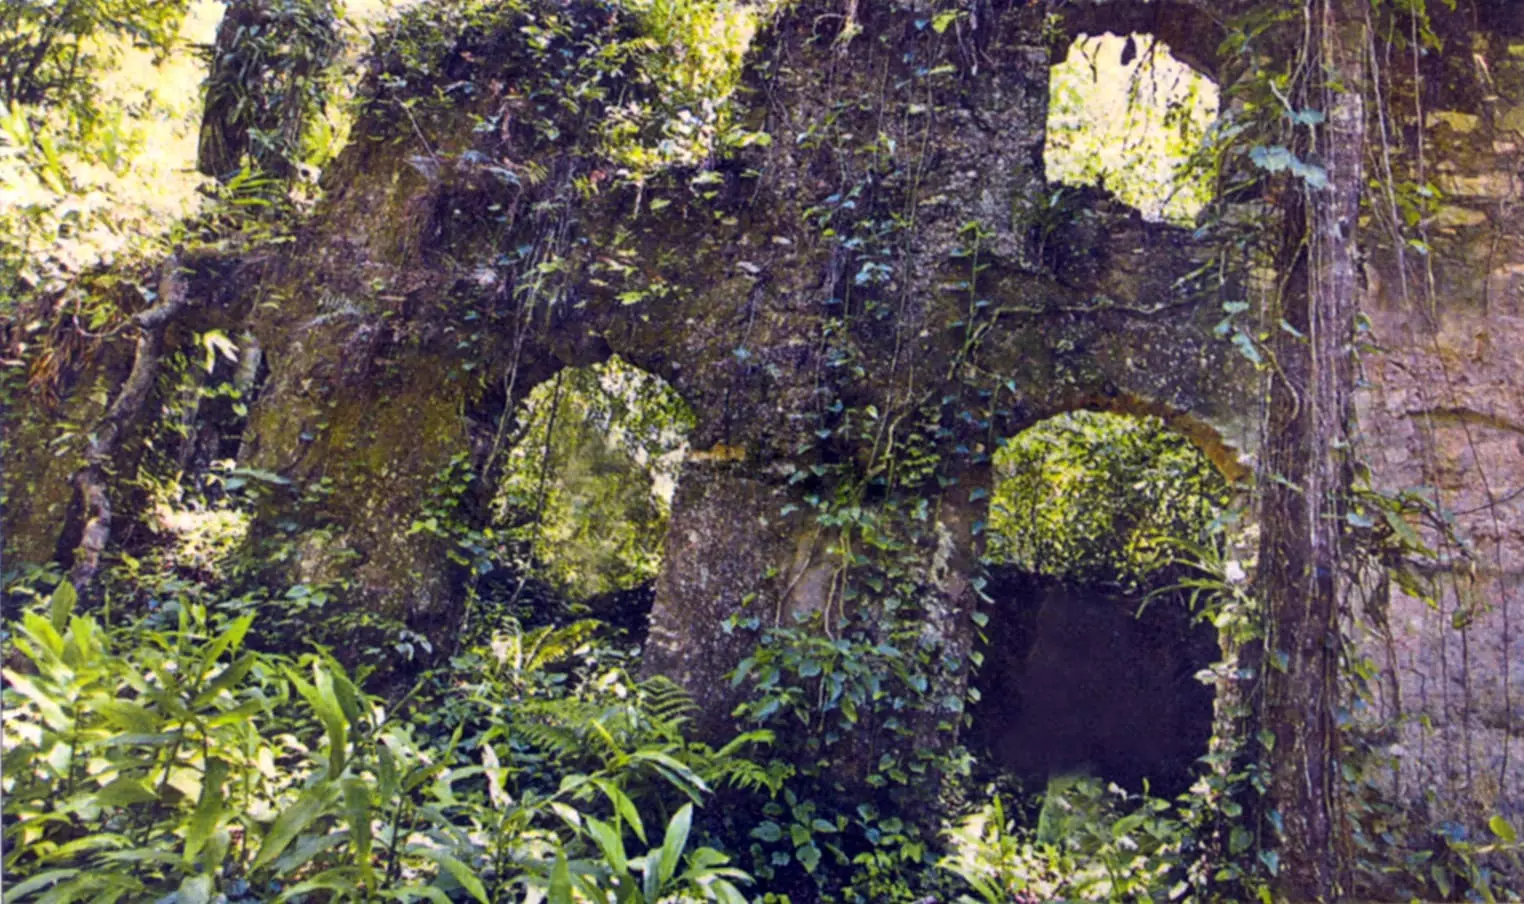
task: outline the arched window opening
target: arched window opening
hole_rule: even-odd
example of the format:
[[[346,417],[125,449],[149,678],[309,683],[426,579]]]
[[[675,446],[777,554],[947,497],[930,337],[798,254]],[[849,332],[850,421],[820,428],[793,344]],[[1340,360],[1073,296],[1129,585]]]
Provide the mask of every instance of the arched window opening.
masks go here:
[[[564,369],[534,389],[520,407],[515,441],[507,456],[493,502],[493,515],[521,556],[506,583],[518,610],[510,614],[533,622],[547,619],[546,605],[572,613],[587,612],[636,630],[642,629],[660,566],[672,495],[686,449],[693,416],[679,395],[664,381],[615,357],[597,366]]]
[[[1014,775],[1032,790],[1054,776],[1083,773],[1156,794],[1175,794],[1187,788],[1195,775],[1195,760],[1206,752],[1213,725],[1213,692],[1196,676],[1221,658],[1215,631],[1193,612],[1189,592],[1178,588],[1193,548],[1216,541],[1229,511],[1231,488],[1202,453],[1158,419],[1079,411],[1042,421],[1004,444],[995,457],[997,481],[990,504],[986,594],[992,602],[974,712],[973,742],[995,769]]]
[[[1190,224],[1210,198],[1211,187],[1205,166],[1193,158],[1206,139],[1218,112],[1219,95],[1216,83],[1174,57],[1165,44],[1148,34],[1080,36],[1071,43],[1066,59],[1052,69],[1044,160],[1048,181],[1073,186],[1100,186],[1142,213],[1145,219]]]

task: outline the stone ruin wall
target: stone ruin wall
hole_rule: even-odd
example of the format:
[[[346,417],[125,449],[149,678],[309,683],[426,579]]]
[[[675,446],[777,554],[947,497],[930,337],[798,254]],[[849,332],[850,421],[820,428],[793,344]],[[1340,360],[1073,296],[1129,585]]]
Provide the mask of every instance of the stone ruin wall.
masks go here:
[[[1380,226],[1367,223],[1369,297],[1364,305],[1376,350],[1364,356],[1365,385],[1358,398],[1363,453],[1381,490],[1434,486],[1471,552],[1440,571],[1442,595],[1436,607],[1391,588],[1389,604],[1368,616],[1379,716],[1396,727],[1385,740],[1395,763],[1389,788],[1397,799],[1427,805],[1435,817],[1521,816],[1524,806],[1524,746],[1519,711],[1524,700],[1524,276],[1524,37],[1480,47],[1492,91],[1479,99],[1431,109],[1423,123],[1434,180],[1446,197],[1431,220],[1432,280],[1415,250],[1402,260],[1370,238]],[[790,493],[784,476],[757,466],[695,461],[679,487],[655,620],[667,665],[719,713],[727,712],[719,680],[736,658],[735,642],[715,629],[738,598],[761,578],[775,552],[807,589],[818,550],[770,518]],[[1247,418],[1247,385],[1231,385],[1215,346],[1175,361],[1168,340],[1208,333],[1216,312],[1183,312],[1181,325],[1158,323],[1111,310],[1036,319],[989,341],[984,364],[1024,380],[1022,407],[1033,418],[1091,398],[1086,387],[1121,388],[1232,435],[1245,434],[1227,415]],[[277,322],[261,327],[272,356],[273,378],[249,428],[252,464],[288,468],[270,458],[290,451],[308,407],[294,403],[309,386],[341,389],[363,401],[366,393],[326,375],[325,336]],[[728,258],[757,259],[778,274],[765,291],[751,289],[763,323],[777,328],[758,351],[792,349],[818,291],[809,278],[828,251],[799,234],[789,244],[747,249],[723,231],[702,243],[707,272],[731,272]],[[1135,255],[1150,247],[1156,261],[1190,258],[1190,250],[1130,219],[1110,217],[1112,252],[1075,269],[1076,291],[1029,284],[1012,250],[1008,293],[1016,299],[1041,298],[1058,311],[1103,292],[1125,304],[1143,304],[1152,296],[1135,285]],[[1011,95],[973,94],[991,121],[1017,113],[992,143],[1030,152],[1041,136],[1031,130],[1046,86],[1039,49],[1013,43],[1004,76],[985,71],[980,79],[1017,84]],[[313,445],[313,468],[335,455],[404,467],[421,486],[459,441],[453,421],[429,432],[441,446],[419,450],[411,432],[374,429]],[[313,271],[331,285],[394,266],[384,254],[344,254],[365,242],[355,229],[379,217],[334,218],[345,228],[321,239]],[[951,133],[940,172],[952,204],[942,220],[953,225],[993,196],[989,188],[957,181],[989,153]],[[611,316],[590,321],[609,335],[624,334],[627,357],[708,359],[703,334],[689,322],[693,350],[669,348],[664,333]],[[974,569],[972,550],[959,545],[949,571],[944,629],[958,631],[971,596],[956,572]],[[56,487],[64,481],[35,460],[46,444],[29,442],[7,468],[11,487]],[[457,411],[453,390],[408,385],[414,394],[397,399],[398,421],[412,424],[414,407]],[[56,525],[63,500],[39,493],[7,512],[7,545],[16,541],[15,518],[31,509],[45,525]],[[803,178],[771,187],[780,230],[795,228],[788,212],[812,199]],[[724,293],[746,294],[738,276],[698,298],[723,340]],[[949,533],[963,536],[981,513],[967,501],[946,506]],[[426,573],[437,552],[399,547],[385,557]],[[448,285],[448,277],[410,261],[393,269],[413,283]],[[671,367],[664,372],[694,403],[705,401],[702,385]],[[1149,374],[1194,374],[1199,366],[1200,384],[1154,386]],[[404,523],[410,494],[392,493],[385,523]],[[941,243],[929,241],[922,284],[934,286]],[[392,593],[411,593],[408,575],[387,573],[382,581]],[[427,191],[404,178],[386,190],[423,197]],[[32,551],[43,559],[53,540],[40,529]],[[1083,374],[1071,392],[1055,390],[1065,374]],[[363,522],[366,513],[334,512],[336,523]],[[1132,6],[1094,4],[1107,15],[1126,15]],[[709,423],[732,424],[728,400]],[[780,603],[805,606],[792,583]],[[794,112],[816,115],[801,92]],[[775,156],[768,161],[787,175],[794,164]],[[349,174],[358,185],[386,174]],[[1000,191],[1026,190],[1015,176]],[[369,207],[395,211],[406,199]],[[425,356],[405,364],[438,366]],[[542,354],[572,362],[576,353]]]
[[[1363,452],[1377,489],[1392,492],[1430,486],[1468,548],[1463,553],[1432,529],[1422,531],[1439,556],[1421,569],[1434,576],[1441,590],[1435,606],[1391,586],[1386,613],[1371,618],[1371,655],[1381,671],[1375,686],[1380,715],[1396,725],[1387,749],[1393,756],[1392,789],[1399,800],[1425,804],[1434,818],[1473,819],[1500,812],[1517,824],[1524,808],[1524,497],[1524,196],[1524,38],[1479,43],[1476,66],[1486,68],[1480,102],[1426,111],[1424,129],[1430,178],[1443,195],[1427,226],[1433,252],[1430,261],[1410,247],[1400,260],[1391,246],[1374,241],[1379,225],[1367,222],[1367,313],[1376,350],[1364,356],[1364,385],[1357,400]]]

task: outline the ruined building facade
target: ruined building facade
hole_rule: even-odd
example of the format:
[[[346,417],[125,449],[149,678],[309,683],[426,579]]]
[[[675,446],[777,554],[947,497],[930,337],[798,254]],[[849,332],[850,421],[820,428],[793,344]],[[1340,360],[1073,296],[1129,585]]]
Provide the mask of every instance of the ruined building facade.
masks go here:
[[[747,632],[722,629],[739,612],[772,618],[831,607],[834,563],[808,514],[813,466],[876,468],[884,449],[926,430],[945,461],[924,536],[925,631],[947,650],[968,652],[993,440],[1080,407],[1160,415],[1238,480],[1253,473],[1265,374],[1217,332],[1227,300],[1252,296],[1255,277],[1226,274],[1216,234],[1149,222],[1099,189],[1077,193],[1055,211],[1042,165],[1050,67],[1078,32],[1154,32],[1205,73],[1222,74],[1223,3],[977,2],[946,29],[914,4],[801,1],[764,23],[751,43],[734,99],[737,127],[770,136],[636,186],[619,186],[588,141],[535,128],[530,80],[555,75],[515,29],[461,29],[439,53],[439,83],[476,85],[449,104],[391,105],[409,62],[383,54],[351,144],[326,178],[327,199],[289,245],[185,252],[185,319],[165,334],[171,344],[214,326],[245,340],[260,387],[234,443],[240,466],[285,480],[259,508],[250,543],[295,520],[303,529],[286,577],[352,580],[350,605],[369,607],[441,636],[450,630],[460,579],[439,539],[411,531],[436,475],[458,454],[482,459],[494,419],[559,369],[619,356],[673,385],[696,414],[691,456],[677,489],[651,627],[649,664],[685,684],[713,723],[727,719],[734,692],[725,677],[749,647]],[[1406,565],[1444,588],[1433,606],[1383,583],[1375,607],[1358,614],[1377,673],[1372,681],[1396,798],[1446,815],[1519,814],[1524,791],[1524,395],[1524,22],[1505,0],[1434,16],[1445,47],[1385,127],[1407,148],[1422,140],[1426,163],[1405,154],[1392,165],[1439,192],[1424,210],[1426,246],[1390,242],[1379,210],[1366,222],[1358,445],[1376,489],[1427,493],[1451,513],[1461,548],[1415,519],[1436,555]],[[97,418],[130,369],[133,350],[125,343],[82,358],[54,401],[31,397],[7,416],[6,563],[70,558],[83,530],[73,479],[84,453],[54,437]],[[605,28],[598,3],[562,3],[573,35]],[[129,491],[118,488],[116,531],[131,520]],[[327,492],[299,500],[297,489],[321,481]]]

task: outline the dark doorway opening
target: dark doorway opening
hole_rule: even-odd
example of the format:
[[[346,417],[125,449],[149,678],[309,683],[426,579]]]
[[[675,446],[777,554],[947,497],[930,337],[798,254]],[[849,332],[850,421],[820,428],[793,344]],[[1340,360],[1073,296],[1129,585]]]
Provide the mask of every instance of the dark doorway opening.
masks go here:
[[[1198,772],[1197,759],[1207,752],[1213,728],[1213,687],[1199,677],[1222,657],[1214,628],[1193,608],[1190,591],[1177,586],[1191,571],[1182,562],[1191,546],[1212,542],[1232,496],[1229,486],[1202,453],[1159,420],[1079,410],[1038,423],[1005,444],[995,459],[998,481],[991,501],[985,595],[988,599],[970,742],[987,766],[1035,790],[1057,775],[1089,774],[1133,791],[1170,796],[1186,791]]]
[[[974,708],[973,748],[983,753],[990,765],[1021,780],[1027,788],[1039,788],[1052,775],[1088,773],[1133,791],[1171,797],[1188,789],[1196,774],[1195,762],[1207,749],[1213,723],[1213,691],[1195,677],[1219,658],[1215,633],[1210,626],[1194,621],[1185,602],[1168,594],[1152,599],[1139,616],[1140,597],[1117,590],[1034,574],[1006,566],[995,566],[984,591],[996,602],[983,651],[984,663],[977,681],[982,696]]]

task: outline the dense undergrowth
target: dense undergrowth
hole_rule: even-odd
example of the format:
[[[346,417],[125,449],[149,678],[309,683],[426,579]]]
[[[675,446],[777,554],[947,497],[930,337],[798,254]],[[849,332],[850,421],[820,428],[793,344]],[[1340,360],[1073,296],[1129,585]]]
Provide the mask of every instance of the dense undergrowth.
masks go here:
[[[776,880],[766,900],[911,900],[964,888],[992,902],[1028,895],[1127,900],[1168,880],[1188,888],[1193,848],[1181,816],[1169,802],[1135,798],[1082,781],[1049,797],[1036,833],[1017,827],[998,798],[944,834],[930,820],[878,805],[870,790],[848,810],[842,790],[777,755],[790,744],[767,729],[742,733],[715,747],[687,736],[687,698],[665,678],[637,679],[631,652],[618,636],[590,620],[528,630],[505,620],[391,699],[371,693],[324,648],[289,655],[251,649],[257,619],[172,599],[138,615],[80,612],[72,588],[63,583],[16,622],[6,681],[4,792],[8,900],[218,900],[743,901],[760,892],[747,874],[765,871]]]
[[[732,736],[697,738],[685,694],[664,677],[642,677],[643,613],[604,608],[605,622],[587,619],[588,598],[562,576],[593,570],[599,580],[628,581],[649,573],[647,501],[626,510],[608,504],[671,465],[648,453],[667,449],[682,412],[635,375],[599,380],[590,371],[525,405],[503,482],[507,525],[495,536],[467,526],[459,509],[469,481],[454,465],[440,475],[429,519],[478,576],[452,648],[435,650],[421,634],[338,605],[343,585],[267,586],[258,561],[286,555],[310,539],[299,532],[274,545],[242,543],[246,510],[280,487],[273,476],[234,470],[207,484],[156,488],[171,524],[108,568],[93,605],[48,570],[12,574],[3,784],[9,900],[326,901],[400,899],[515,901],[847,901],[1206,900],[1252,880],[1240,861],[1249,839],[1229,818],[1250,777],[1219,753],[1179,802],[1138,795],[1083,775],[1025,789],[954,745],[925,745],[925,731],[958,731],[968,723],[962,702],[926,682],[932,647],[911,628],[887,633],[867,618],[728,628],[758,631],[758,645],[732,677],[745,694]],[[1083,446],[1097,429],[1113,443],[1091,449],[1097,486],[1115,485],[1125,471],[1138,489],[1113,501],[1144,509],[1182,475],[1202,476],[1170,437],[1165,461],[1111,453],[1158,440],[1157,425],[1124,421],[1060,434]],[[1075,506],[1041,521],[1039,544],[1089,532],[1093,507]],[[1092,556],[1120,569],[1150,544],[1113,543]],[[534,550],[543,529],[559,538],[548,560]],[[1021,483],[1010,481],[996,497],[1020,499]],[[1158,541],[1169,529],[1138,527]]]
[[[588,619],[567,563],[613,562],[602,577],[642,573],[645,549],[602,540],[659,529],[607,508],[593,531],[583,504],[622,496],[610,490],[664,466],[654,457],[597,476],[568,463],[611,460],[606,435],[665,446],[671,411],[657,399],[603,395],[609,384],[584,379],[521,413],[523,454],[504,480],[542,487],[506,509],[519,514],[546,495],[563,501],[539,513],[561,544],[549,562],[533,553],[538,532],[501,534],[517,557],[503,560],[481,528],[467,529],[457,508],[467,481],[453,468],[441,474],[431,518],[479,576],[452,649],[435,650],[421,634],[332,604],[346,589],[332,585],[266,586],[251,556],[284,555],[307,540],[299,533],[274,546],[240,544],[241,512],[271,490],[271,476],[230,471],[207,498],[188,486],[168,496],[197,527],[189,536],[166,530],[106,571],[97,603],[87,605],[49,571],[13,574],[11,648],[5,672],[5,824],[9,900],[333,901],[352,900],[876,902],[1218,900],[1255,886],[1239,801],[1256,780],[1224,751],[1205,759],[1196,785],[1176,802],[1137,794],[1080,774],[1026,789],[955,745],[926,745],[926,731],[958,732],[969,722],[963,703],[926,681],[935,649],[912,628],[886,633],[869,618],[727,627],[758,632],[758,646],[732,676],[745,695],[731,736],[698,738],[685,694],[663,677],[641,677],[642,614],[604,610],[612,624]],[[1058,435],[1079,442],[1098,430],[1113,443],[1091,449],[1097,486],[1114,486],[1127,473],[1137,487],[1114,502],[1145,509],[1183,474],[1202,477],[1170,438],[1163,459],[1109,453],[1158,440],[1156,425],[1122,422]],[[1074,506],[1041,521],[1040,544],[1090,532],[1094,507]],[[1092,551],[1115,571],[1152,545],[1120,542]],[[1199,572],[1203,591],[1231,590],[1220,561]],[[1003,484],[998,499],[1020,499],[1020,481]],[[884,587],[913,598],[914,585]],[[1158,541],[1169,529],[1139,527]]]

